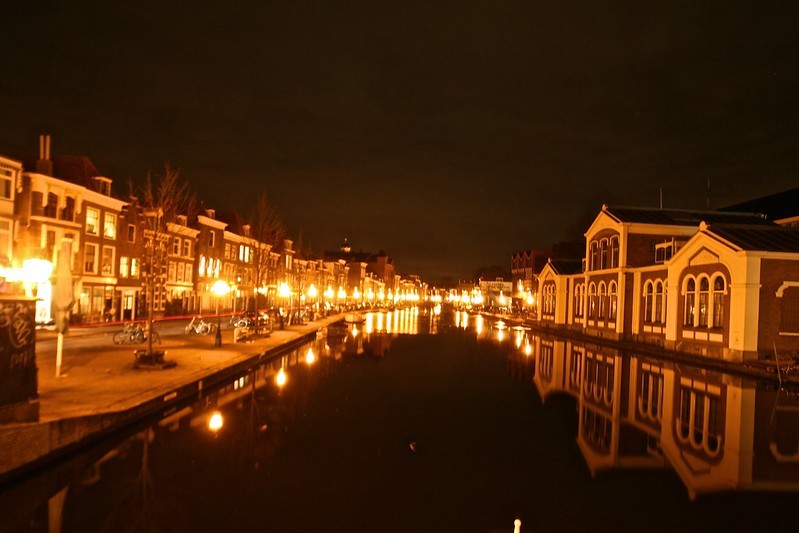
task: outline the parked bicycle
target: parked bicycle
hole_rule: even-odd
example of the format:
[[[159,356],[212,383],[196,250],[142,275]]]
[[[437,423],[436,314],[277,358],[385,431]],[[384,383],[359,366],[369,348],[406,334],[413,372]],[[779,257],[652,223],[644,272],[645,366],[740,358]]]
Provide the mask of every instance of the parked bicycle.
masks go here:
[[[198,316],[194,316],[189,323],[185,328],[185,332],[188,334],[206,335],[212,332],[215,328],[215,324],[207,321],[202,317]]]
[[[115,333],[112,339],[115,344],[124,344],[129,343],[138,344],[146,342],[147,338],[147,334],[144,328],[139,324],[129,323],[124,326],[122,330]],[[159,343],[161,342],[160,336],[157,331],[152,330],[153,340]]]

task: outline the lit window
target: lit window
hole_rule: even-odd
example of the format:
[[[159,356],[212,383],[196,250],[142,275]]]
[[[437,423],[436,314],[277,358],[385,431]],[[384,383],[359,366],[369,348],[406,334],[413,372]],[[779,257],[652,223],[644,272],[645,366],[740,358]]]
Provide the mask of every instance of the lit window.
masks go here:
[[[87,207],[86,212],[86,233],[92,235],[98,235],[99,227],[100,213],[98,209]]]
[[[102,251],[101,274],[105,276],[114,276],[114,268],[115,248],[110,246],[103,246]]]
[[[103,231],[104,237],[111,239],[116,239],[116,226],[117,218],[116,214],[110,213],[106,213],[104,220],[104,227]]]
[[[12,199],[13,187],[13,182],[10,171],[5,170],[2,172],[0,172],[0,198],[9,200]]]
[[[84,272],[90,274],[97,274],[97,266],[98,245],[93,243],[86,243],[84,249]]]
[[[128,256],[120,256],[119,274],[121,278],[127,278],[130,273],[130,260]]]
[[[688,327],[694,327],[694,316],[696,304],[696,283],[694,278],[689,278],[686,283],[685,294],[684,319],[683,324]]]
[[[139,276],[139,259],[137,258],[131,258],[131,262],[130,275],[133,278],[138,278]]]

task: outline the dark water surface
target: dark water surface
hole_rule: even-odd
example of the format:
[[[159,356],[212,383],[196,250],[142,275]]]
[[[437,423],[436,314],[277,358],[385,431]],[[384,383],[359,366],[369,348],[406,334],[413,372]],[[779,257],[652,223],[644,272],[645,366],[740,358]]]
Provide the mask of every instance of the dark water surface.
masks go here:
[[[600,352],[520,331],[505,329],[473,315],[407,311],[367,316],[368,321],[345,330],[330,329],[327,336],[200,399],[197,403],[131,432],[129,437],[92,448],[55,468],[3,490],[0,495],[1,529],[7,531],[131,531],[439,531],[512,531],[515,517],[522,519],[522,531],[781,531],[796,521],[799,482],[797,434],[793,395],[733,377],[612,352]],[[221,415],[222,427],[213,431],[208,425],[214,413]],[[288,378],[282,388],[275,383],[281,367]]]

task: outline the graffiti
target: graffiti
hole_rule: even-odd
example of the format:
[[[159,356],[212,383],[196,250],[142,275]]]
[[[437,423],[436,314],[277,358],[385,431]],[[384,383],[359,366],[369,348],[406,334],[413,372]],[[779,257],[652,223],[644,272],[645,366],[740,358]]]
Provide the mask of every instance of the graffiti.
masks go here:
[[[10,369],[24,369],[35,362],[35,350],[32,346],[16,353],[11,354],[9,366]]]
[[[14,348],[18,348],[30,345],[34,337],[33,322],[28,305],[20,303],[9,303],[2,306],[0,310],[0,330],[5,329],[7,330],[9,341]]]

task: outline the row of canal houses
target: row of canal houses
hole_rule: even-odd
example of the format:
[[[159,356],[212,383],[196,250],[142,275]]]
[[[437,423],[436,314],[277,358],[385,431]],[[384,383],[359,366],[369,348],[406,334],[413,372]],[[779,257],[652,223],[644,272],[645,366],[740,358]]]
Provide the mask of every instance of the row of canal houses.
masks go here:
[[[38,259],[56,264],[59,249],[64,241],[70,246],[76,299],[72,318],[77,321],[130,320],[147,316],[147,292],[143,283],[142,260],[147,239],[146,230],[130,201],[116,196],[112,190],[112,179],[101,175],[86,156],[50,156],[50,136],[40,136],[39,158],[29,162],[0,155],[0,278],[5,292],[10,291],[10,281],[26,275],[25,260]],[[290,238],[278,243],[260,243],[251,238],[247,224],[236,213],[221,213],[211,209],[202,209],[198,214],[177,216],[168,223],[166,247],[168,256],[161,280],[154,285],[153,303],[157,314],[212,313],[219,304],[223,310],[241,311],[255,303],[259,306],[339,305],[351,303],[353,293],[362,295],[398,292],[401,284],[391,269],[383,269],[378,276],[363,262],[348,261],[346,257],[327,260],[299,257]],[[38,298],[37,321],[46,323],[52,316],[50,279],[34,280],[33,295]],[[268,256],[266,272],[258,277],[254,272],[255,246]],[[220,278],[232,288],[230,294],[219,301],[210,288]],[[260,287],[255,286],[255,279],[261,279]]]
[[[581,260],[548,259],[534,277],[538,296],[537,319],[553,327],[577,330],[595,336],[649,343],[721,359],[739,362],[799,350],[799,240],[797,199],[799,188],[722,210],[710,211],[604,206],[585,233],[585,257]]]

